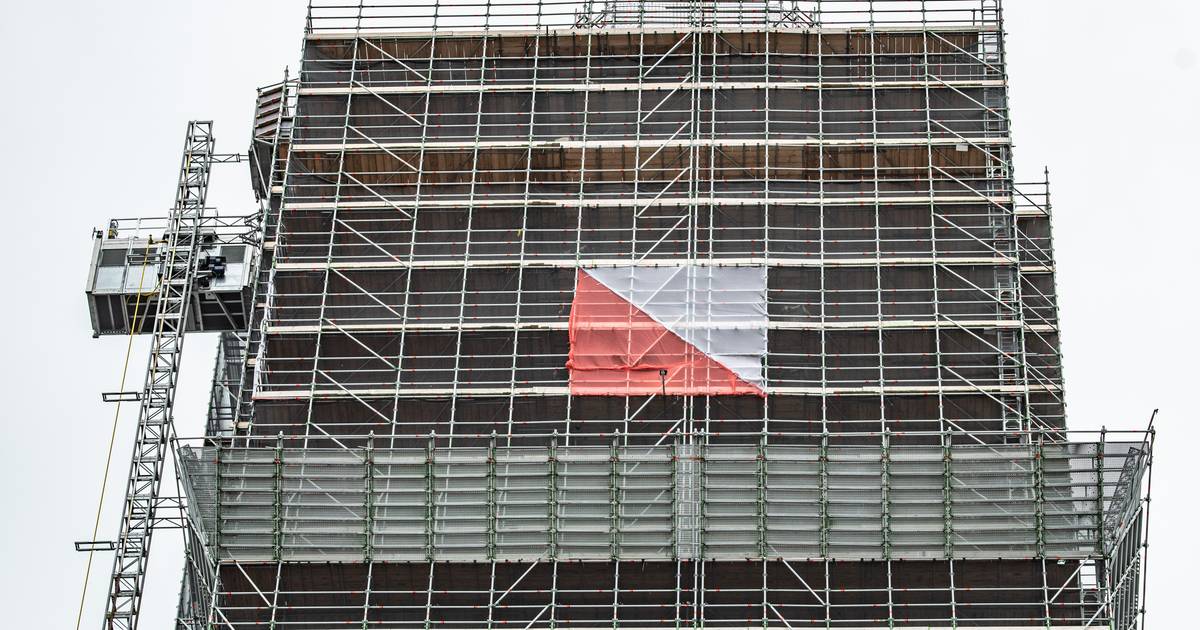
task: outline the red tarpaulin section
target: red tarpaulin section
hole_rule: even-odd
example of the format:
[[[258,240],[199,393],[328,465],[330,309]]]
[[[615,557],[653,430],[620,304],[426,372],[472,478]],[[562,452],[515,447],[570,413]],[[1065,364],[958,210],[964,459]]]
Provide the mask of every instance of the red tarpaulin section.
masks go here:
[[[570,390],[573,395],[651,395],[665,391],[669,395],[766,395],[761,388],[744,380],[730,369],[708,356],[584,271],[580,269],[569,321],[570,351],[567,365],[570,375]]]

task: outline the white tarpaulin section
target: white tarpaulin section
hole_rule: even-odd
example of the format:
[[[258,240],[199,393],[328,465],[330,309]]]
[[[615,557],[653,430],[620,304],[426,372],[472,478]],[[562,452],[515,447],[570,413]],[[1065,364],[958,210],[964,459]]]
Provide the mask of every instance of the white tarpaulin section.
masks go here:
[[[767,349],[767,275],[765,267],[728,267],[683,265],[679,266],[647,267],[641,266],[588,268],[584,272],[682,339],[736,374],[744,381],[765,391],[763,360]]]

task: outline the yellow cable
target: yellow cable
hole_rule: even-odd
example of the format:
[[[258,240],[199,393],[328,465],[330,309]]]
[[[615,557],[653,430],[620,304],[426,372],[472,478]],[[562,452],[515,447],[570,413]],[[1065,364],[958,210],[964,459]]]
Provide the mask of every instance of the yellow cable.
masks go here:
[[[76,630],[80,630],[94,553],[94,547],[96,542],[111,464],[122,400],[118,398],[113,420],[100,493],[91,542],[86,565],[76,625]],[[119,388],[118,392],[124,392],[127,374],[134,336],[138,330],[140,309],[143,295],[143,287],[150,247],[153,243],[153,239],[149,237],[144,251],[134,312],[132,317]]]

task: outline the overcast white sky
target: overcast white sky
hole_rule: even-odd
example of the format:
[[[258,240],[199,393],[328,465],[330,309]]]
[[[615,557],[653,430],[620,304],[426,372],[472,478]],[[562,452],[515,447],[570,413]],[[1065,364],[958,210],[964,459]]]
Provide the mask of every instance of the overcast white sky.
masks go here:
[[[0,595],[7,627],[64,628],[74,624],[85,558],[71,542],[89,538],[113,410],[98,393],[117,390],[124,339],[91,340],[82,288],[91,249],[90,230],[114,216],[161,216],[171,202],[186,120],[213,119],[219,152],[242,151],[247,147],[255,87],[277,81],[298,60],[304,13],[303,1],[80,1],[6,3],[0,25],[0,54],[9,75],[0,105],[0,205],[6,225],[2,320],[0,479]],[[1176,627],[1194,607],[1197,512],[1197,359],[1200,349],[1196,291],[1200,216],[1197,200],[1200,135],[1200,2],[1158,0],[1138,2],[1008,0],[1007,14],[1009,66],[1018,176],[1029,179],[1051,166],[1070,426],[1140,428],[1154,407],[1161,408],[1154,474],[1149,627]],[[179,587],[179,545],[173,533],[157,537],[142,628],[169,628]],[[176,417],[185,436],[201,432],[215,338],[190,336]],[[232,215],[250,211],[253,202],[246,165],[228,165],[215,171],[209,203]],[[131,434],[132,412],[122,420],[101,539],[113,536]],[[99,626],[111,554],[98,554],[83,626]],[[129,382],[140,384],[145,363],[145,343],[135,348]]]

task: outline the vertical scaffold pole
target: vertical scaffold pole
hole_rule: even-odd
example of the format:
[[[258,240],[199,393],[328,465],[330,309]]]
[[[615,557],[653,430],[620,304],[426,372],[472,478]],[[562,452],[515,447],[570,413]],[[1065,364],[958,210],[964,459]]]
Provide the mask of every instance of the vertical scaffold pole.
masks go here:
[[[558,556],[559,529],[558,488],[558,472],[557,442],[559,441],[559,432],[555,429],[552,434],[547,457],[547,471],[548,475],[547,492],[547,515],[548,519],[547,538],[547,554],[551,561],[557,560]]]
[[[283,503],[283,445],[284,441],[283,432],[281,431],[277,434],[273,464],[272,493],[272,558],[277,563],[282,561],[283,525],[284,512]]]
[[[497,524],[499,513],[497,501],[497,433],[493,429],[489,439],[487,461],[487,536],[486,551],[489,562],[495,563],[497,549]]]
[[[364,562],[370,565],[374,557],[375,509],[375,494],[374,451],[375,434],[373,430],[369,434],[363,458],[364,468],[364,499],[363,556]]]

